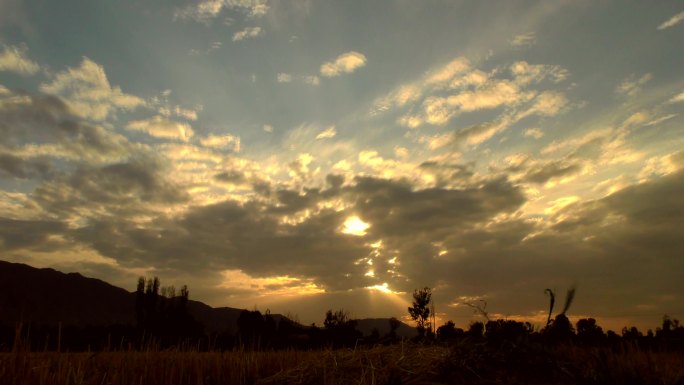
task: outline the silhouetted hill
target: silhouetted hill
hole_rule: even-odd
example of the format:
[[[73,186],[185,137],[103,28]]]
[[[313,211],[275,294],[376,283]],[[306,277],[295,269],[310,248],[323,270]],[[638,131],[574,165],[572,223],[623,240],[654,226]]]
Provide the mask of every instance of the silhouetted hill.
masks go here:
[[[36,268],[23,264],[0,261],[0,324],[13,325],[19,321],[28,324],[55,326],[59,323],[81,327],[88,326],[107,326],[115,324],[135,325],[135,294],[98,279],[85,277],[78,273],[64,273],[48,268]],[[206,332],[228,332],[232,334],[237,331],[237,320],[243,309],[226,307],[214,308],[198,301],[189,300],[187,309],[195,319],[204,325]],[[357,328],[365,335],[370,335],[373,329],[377,328],[381,336],[387,334],[390,329],[388,318],[357,320]],[[403,337],[414,337],[416,333],[415,329],[402,323],[397,330],[397,335]],[[274,313],[275,322],[279,323],[283,316]]]
[[[39,269],[23,264],[0,261],[0,323],[11,325],[19,321],[42,325],[57,325],[60,321],[63,325],[86,326],[106,326],[116,324],[135,325],[135,294],[97,279],[88,278],[76,273],[64,273],[48,268]],[[207,332],[220,332],[227,331],[233,334],[237,329],[237,320],[242,310],[228,307],[213,308],[201,302],[189,300],[188,305],[189,312],[204,325]]]
[[[85,326],[90,325],[133,324],[135,317],[135,295],[121,288],[116,287],[98,279],[88,278],[76,273],[65,274],[52,269],[39,269],[23,264],[0,261],[0,322],[12,325],[18,321],[49,325],[54,325],[60,322],[65,325]]]
[[[368,318],[366,319],[358,319],[356,328],[363,333],[364,336],[370,336],[374,328],[377,328],[381,337],[389,333],[390,329],[389,318]],[[411,338],[417,335],[416,329],[402,322],[396,331],[396,335],[399,337]]]

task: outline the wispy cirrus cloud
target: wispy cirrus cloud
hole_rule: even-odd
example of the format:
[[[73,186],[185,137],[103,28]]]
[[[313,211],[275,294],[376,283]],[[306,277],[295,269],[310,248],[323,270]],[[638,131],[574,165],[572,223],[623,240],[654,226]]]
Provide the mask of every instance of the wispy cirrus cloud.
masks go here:
[[[515,47],[530,47],[536,44],[536,34],[532,32],[528,32],[523,34],[517,35],[511,40],[511,44]]]
[[[524,136],[527,137],[531,137],[535,139],[539,139],[543,137],[544,135],[543,131],[541,129],[537,128],[529,128],[524,131]]]
[[[186,142],[194,135],[194,131],[189,124],[170,120],[161,116],[156,116],[149,119],[131,121],[125,126],[129,130],[144,132],[153,137],[163,139],[169,139],[178,140]]]
[[[459,57],[442,66],[430,71],[419,80],[402,85],[385,96],[376,100],[371,111],[371,116],[378,116],[383,113],[407,111],[397,119],[398,124],[414,129],[427,125],[443,127],[453,121],[456,117],[486,111],[495,115],[493,119],[454,130],[450,132],[419,136],[419,141],[428,145],[429,149],[436,150],[453,143],[463,142],[475,146],[482,144],[521,120],[532,116],[547,117],[555,116],[566,110],[569,103],[564,93],[558,90],[556,85],[566,81],[569,76],[569,71],[559,65],[532,64],[522,60],[505,67],[501,66],[487,71],[476,67],[468,58]],[[550,84],[553,89],[545,89]]]
[[[673,27],[683,21],[684,21],[684,11],[681,12],[673,16],[669,19],[660,24],[657,28],[658,30],[662,30]]]
[[[233,135],[227,134],[221,135],[217,135],[211,134],[207,136],[200,139],[201,144],[206,147],[220,149],[230,149],[235,152],[240,152],[241,148],[241,144],[240,137]]]
[[[209,23],[218,16],[225,10],[238,10],[244,12],[247,17],[253,18],[262,17],[269,11],[270,7],[266,0],[200,0],[199,2],[176,10],[174,13],[174,19],[190,19],[198,22]]]
[[[311,85],[316,86],[320,85],[320,79],[318,76],[314,75],[306,75],[308,76],[304,76],[303,79],[305,83]]]
[[[237,41],[241,41],[245,39],[258,37],[259,36],[263,34],[263,31],[261,27],[246,27],[246,28],[233,34],[232,41],[237,42]]]
[[[321,65],[320,70],[321,75],[325,77],[335,77],[345,73],[351,73],[360,68],[366,65],[367,59],[364,54],[355,51],[351,51],[340,55],[334,60],[330,62],[326,62]]]
[[[292,80],[292,75],[287,73],[278,73],[276,78],[278,83],[290,83]]]
[[[323,139],[332,138],[336,136],[337,132],[335,128],[335,126],[331,126],[326,129],[318,134],[315,139]]]
[[[639,77],[639,76],[633,74],[625,79],[616,87],[615,92],[621,95],[632,97],[636,96],[641,91],[642,87],[652,79],[654,75],[647,73]]]
[[[669,101],[671,103],[675,103],[684,102],[684,92],[682,92],[672,97]]]

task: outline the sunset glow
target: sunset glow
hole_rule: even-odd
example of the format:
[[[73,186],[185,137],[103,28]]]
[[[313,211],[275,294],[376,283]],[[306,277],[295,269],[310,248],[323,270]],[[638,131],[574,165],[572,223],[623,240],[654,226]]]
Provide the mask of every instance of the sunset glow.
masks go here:
[[[403,317],[415,288],[433,287],[440,318],[465,327],[478,316],[465,306],[451,306],[461,298],[486,299],[490,312],[538,321],[548,305],[544,290],[578,286],[573,312],[601,319],[606,328],[629,325],[655,327],[666,313],[677,317],[684,299],[681,275],[684,219],[684,3],[673,1],[461,1],[205,0],[33,1],[0,0],[0,259],[83,274],[133,291],[139,275],[156,276],[177,287],[187,283],[194,299],[216,306],[268,307],[273,312],[298,314],[303,323],[321,322],[326,310],[343,308],[360,317]]]
[[[366,234],[366,230],[371,226],[369,224],[363,221],[357,216],[353,216],[346,219],[344,223],[344,227],[342,231],[343,233],[348,234],[359,236],[363,236]]]

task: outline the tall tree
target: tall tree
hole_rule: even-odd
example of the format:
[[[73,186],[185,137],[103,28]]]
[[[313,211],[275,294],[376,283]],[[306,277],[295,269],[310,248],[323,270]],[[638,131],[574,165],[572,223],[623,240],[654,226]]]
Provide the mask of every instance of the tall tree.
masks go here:
[[[145,315],[145,285],[146,281],[144,277],[139,277],[136,292],[136,322],[138,327],[142,329],[144,321]]]
[[[413,301],[412,306],[408,308],[409,315],[416,323],[418,332],[421,337],[425,335],[426,329],[430,327],[430,305],[432,293],[431,289],[427,286],[422,289],[416,289],[413,294]]]

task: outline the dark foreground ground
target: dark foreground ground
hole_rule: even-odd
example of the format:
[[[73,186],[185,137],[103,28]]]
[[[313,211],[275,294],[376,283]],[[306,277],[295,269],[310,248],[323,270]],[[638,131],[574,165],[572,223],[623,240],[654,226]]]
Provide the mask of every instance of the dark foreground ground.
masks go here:
[[[390,346],[380,346],[371,348],[274,351],[190,352],[172,351],[75,353],[37,352],[14,351],[0,354],[0,384],[98,384],[124,385],[135,384],[298,384],[573,384],[684,384],[684,352],[669,352],[647,351],[629,347],[619,348],[595,348],[571,346],[516,345],[508,344],[494,348],[478,344],[456,344],[448,347],[402,343]]]

